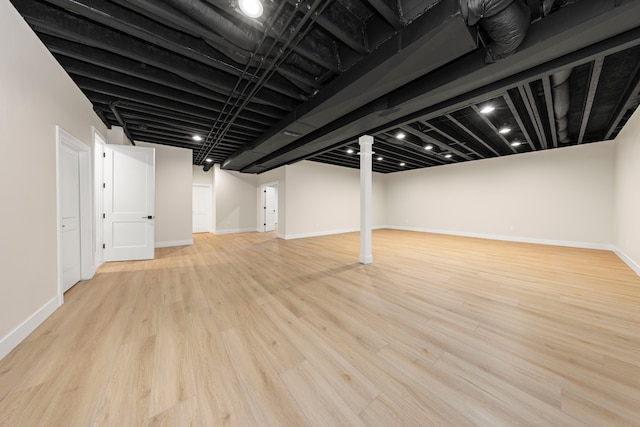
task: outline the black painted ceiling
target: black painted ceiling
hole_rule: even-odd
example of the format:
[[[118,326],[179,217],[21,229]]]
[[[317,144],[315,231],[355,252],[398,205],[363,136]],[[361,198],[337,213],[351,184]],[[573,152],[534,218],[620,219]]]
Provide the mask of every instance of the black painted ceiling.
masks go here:
[[[207,165],[207,158],[227,169],[256,173],[304,159],[358,168],[357,137],[367,132],[375,136],[375,172],[391,172],[592,142],[614,138],[637,105],[640,88],[640,0],[517,0],[531,9],[531,24],[515,54],[492,64],[485,63],[485,46],[492,41],[485,29],[468,25],[458,0],[263,0],[265,12],[258,20],[245,17],[238,9],[236,0],[10,0],[89,99],[107,126],[123,125],[131,140],[191,148],[195,165]],[[461,0],[470,3],[510,3],[502,0]],[[486,114],[479,111],[490,104],[495,110]],[[193,141],[192,135],[200,135],[204,141]]]

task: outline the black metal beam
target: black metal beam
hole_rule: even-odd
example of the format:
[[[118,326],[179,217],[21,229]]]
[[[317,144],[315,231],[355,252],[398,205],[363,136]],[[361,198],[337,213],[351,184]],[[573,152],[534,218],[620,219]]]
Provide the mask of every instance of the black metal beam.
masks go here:
[[[422,121],[426,126],[442,136],[455,144],[465,148],[480,158],[484,158],[484,156],[479,153],[468,146],[468,145],[456,138],[439,128],[433,124],[426,121]],[[459,155],[467,160],[471,160],[468,154],[458,151],[458,155]],[[450,150],[454,150],[451,147]]]
[[[595,97],[600,80],[601,73],[604,63],[604,56],[595,60],[592,64],[589,82],[589,86],[583,107],[583,113],[581,119],[580,129],[577,143],[582,144],[591,113]]]
[[[95,88],[95,84],[102,85],[106,84],[110,85],[103,90],[108,90],[109,86],[115,89],[111,94],[124,94],[119,97],[130,99],[126,94],[128,89],[141,93],[155,96],[208,110],[215,114],[219,113],[225,104],[220,102],[180,91],[151,82],[107,70],[100,70],[97,66],[96,68],[70,66],[67,71],[81,88],[88,88],[95,91],[102,91]],[[238,116],[243,119],[263,125],[270,126],[274,123],[275,119],[261,114],[250,111],[244,111]]]
[[[550,76],[541,76],[542,81],[545,100],[547,112],[547,118],[549,126],[553,144],[553,148],[558,148],[558,140],[556,128],[555,114],[553,104],[553,97],[551,87]]]
[[[619,100],[611,120],[607,127],[606,134],[604,140],[609,140],[618,127],[620,122],[632,105],[637,99],[640,94],[640,61],[635,71],[634,77],[630,81],[620,100]]]
[[[541,118],[532,92],[530,87],[530,83],[526,83],[518,87],[519,92],[524,105],[531,119],[534,129],[543,149],[547,149],[548,145]]]
[[[84,91],[96,92],[111,96],[121,101],[157,107],[171,113],[177,112],[203,119],[213,121],[214,111],[191,105],[159,96],[149,94],[82,77],[75,76],[74,80],[79,87]],[[252,121],[239,119],[235,122],[239,126],[262,132],[269,127],[268,126]]]
[[[449,114],[445,114],[445,117],[449,119],[453,123],[466,133],[490,151],[497,156],[501,156],[492,146],[488,144],[481,138],[464,125]]]
[[[508,106],[520,129],[523,133],[527,142],[530,146],[532,150],[537,150],[529,134],[523,121],[522,120],[508,91],[504,95],[503,99]]]
[[[341,3],[335,1],[325,9],[322,15],[318,17],[317,23],[352,49],[361,54],[367,54],[367,50],[364,43],[364,35],[365,31],[363,23],[355,18]]]
[[[190,58],[175,54],[157,46],[141,41],[105,27],[99,26],[50,7],[26,0],[14,0],[14,4],[36,31],[42,33],[105,50],[180,75],[186,79],[222,92],[230,96],[229,88],[234,86],[242,70],[232,67],[224,66],[212,59],[206,64]],[[274,106],[289,109],[293,108],[299,102],[270,89],[264,88],[256,95],[256,99]]]
[[[65,0],[45,0],[46,2],[65,9],[85,18],[152,44],[162,47],[177,54],[185,56],[200,62],[238,76],[242,75],[242,65],[231,61],[230,58],[199,39],[160,24],[142,15],[134,13],[118,5],[102,0],[82,0],[82,2]],[[277,81],[274,79],[266,85],[271,89],[298,100],[304,100],[305,96],[286,80]]]
[[[385,20],[397,30],[402,27],[402,23],[400,19],[395,10],[389,7],[387,3],[383,0],[366,0]]]
[[[514,153],[518,151],[513,147],[512,147],[510,143],[503,134],[501,134],[497,128],[485,114],[481,113],[478,107],[475,104],[470,106],[476,113],[481,120],[484,121],[487,126],[494,132],[497,137],[501,139],[510,150]]]

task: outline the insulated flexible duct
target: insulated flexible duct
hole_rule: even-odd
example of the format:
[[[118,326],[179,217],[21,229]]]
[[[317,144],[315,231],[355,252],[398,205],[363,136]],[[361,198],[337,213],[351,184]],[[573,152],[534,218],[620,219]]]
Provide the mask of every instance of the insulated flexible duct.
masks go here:
[[[570,141],[568,129],[568,116],[570,104],[570,92],[569,79],[573,70],[574,69],[569,69],[558,72],[551,75],[552,90],[553,96],[553,105],[556,124],[556,130],[559,143],[566,143]]]
[[[514,53],[523,40],[530,24],[531,10],[522,0],[462,0],[461,7],[463,15],[470,26],[478,24],[486,31],[492,41],[488,46],[485,57],[485,62],[492,63],[509,56]]]

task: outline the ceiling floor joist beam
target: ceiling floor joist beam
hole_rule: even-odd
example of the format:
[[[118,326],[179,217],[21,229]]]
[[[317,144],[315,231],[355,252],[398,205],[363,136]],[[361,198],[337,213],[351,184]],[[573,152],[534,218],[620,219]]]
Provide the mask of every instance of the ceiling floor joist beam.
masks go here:
[[[547,118],[549,126],[552,139],[553,148],[558,148],[558,140],[556,127],[555,114],[553,104],[553,96],[552,94],[550,76],[542,76],[543,92],[544,94],[547,112]]]
[[[592,64],[589,82],[589,86],[583,107],[583,113],[581,119],[580,129],[577,144],[583,144],[585,134],[591,113],[591,112],[599,83],[602,70],[604,63],[604,56],[595,60]]]
[[[503,98],[505,102],[508,106],[520,129],[525,137],[526,141],[533,151],[537,150],[527,129],[520,115],[517,110],[515,105],[507,90]]]
[[[496,156],[501,156],[492,146],[488,144],[481,138],[449,114],[445,114],[445,117],[466,133]]]

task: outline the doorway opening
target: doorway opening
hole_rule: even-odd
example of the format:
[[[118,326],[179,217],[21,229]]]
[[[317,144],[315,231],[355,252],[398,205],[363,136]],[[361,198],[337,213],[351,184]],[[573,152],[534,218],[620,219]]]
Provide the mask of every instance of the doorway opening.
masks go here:
[[[261,220],[262,227],[260,227],[262,232],[270,232],[274,231],[277,232],[278,228],[278,182],[273,182],[271,183],[263,184],[261,188],[261,194],[262,222]]]

